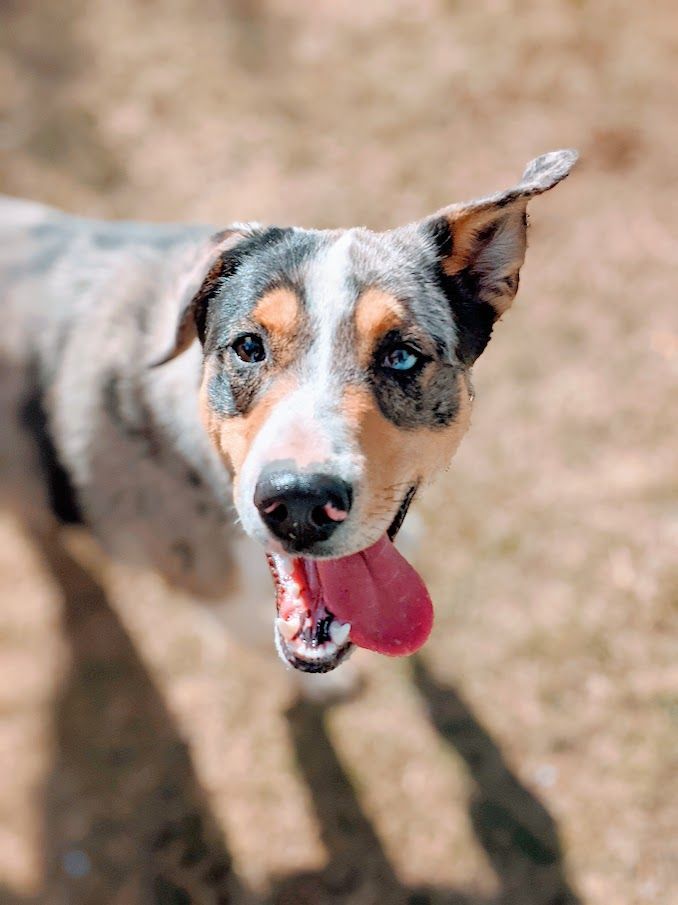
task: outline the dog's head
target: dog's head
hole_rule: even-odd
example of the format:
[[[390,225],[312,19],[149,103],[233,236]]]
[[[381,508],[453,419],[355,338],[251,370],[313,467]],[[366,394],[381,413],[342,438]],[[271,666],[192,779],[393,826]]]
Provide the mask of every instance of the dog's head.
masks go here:
[[[472,402],[470,369],[489,341],[494,322],[508,309],[516,293],[526,246],[527,202],[565,178],[577,158],[573,151],[557,151],[533,160],[516,187],[477,201],[453,205],[417,223],[383,233],[362,229],[325,231],[238,225],[217,235],[187,283],[175,344],[162,361],[175,357],[198,336],[205,352],[200,402],[205,429],[233,475],[235,503],[243,528],[266,549],[278,590],[277,641],[285,660],[306,671],[325,671],[339,664],[353,643],[389,654],[410,653],[426,639],[432,623],[431,603],[422,581],[391,544],[417,488],[449,462],[468,426]]]

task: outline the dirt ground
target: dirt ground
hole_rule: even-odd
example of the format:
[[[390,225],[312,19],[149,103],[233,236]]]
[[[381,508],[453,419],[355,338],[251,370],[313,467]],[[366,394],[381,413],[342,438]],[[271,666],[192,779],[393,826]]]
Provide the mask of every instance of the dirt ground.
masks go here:
[[[177,905],[230,902],[287,905],[568,905],[667,904],[678,885],[677,467],[678,285],[678,7],[670,0],[644,4],[598,0],[381,0],[303,4],[292,0],[59,0],[1,0],[0,5],[0,189],[95,216],[387,227],[411,220],[447,203],[512,184],[526,161],[548,148],[576,146],[583,160],[567,183],[532,204],[531,242],[518,299],[476,367],[477,401],[473,427],[451,469],[417,504],[424,537],[416,560],[438,604],[435,634],[416,662],[365,656],[366,688],[354,700],[326,708],[295,703],[282,668],[235,647],[200,606],[121,566],[101,568],[76,536],[65,549],[35,547],[6,515],[0,515],[0,896],[1,905]]]

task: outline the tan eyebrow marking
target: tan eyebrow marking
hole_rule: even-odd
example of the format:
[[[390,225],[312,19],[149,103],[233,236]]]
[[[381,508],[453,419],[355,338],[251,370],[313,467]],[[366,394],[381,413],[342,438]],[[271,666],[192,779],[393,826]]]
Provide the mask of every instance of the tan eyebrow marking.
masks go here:
[[[267,292],[260,297],[252,312],[252,316],[267,332],[277,367],[286,367],[294,363],[298,358],[305,331],[303,313],[300,301],[293,289],[278,287]]]
[[[286,288],[276,288],[265,293],[258,301],[252,313],[255,320],[270,333],[286,339],[294,335],[299,326],[300,307],[299,300],[293,290]]]
[[[401,326],[405,319],[405,310],[402,304],[393,296],[379,289],[371,288],[362,293],[357,302],[354,316],[358,341],[357,354],[361,365],[367,366],[379,338],[389,331]]]

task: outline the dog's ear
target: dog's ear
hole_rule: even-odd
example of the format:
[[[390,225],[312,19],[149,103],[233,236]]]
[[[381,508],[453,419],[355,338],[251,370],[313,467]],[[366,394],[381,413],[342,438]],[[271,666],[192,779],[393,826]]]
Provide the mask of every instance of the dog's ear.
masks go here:
[[[247,244],[247,240],[251,240],[262,231],[258,224],[237,224],[213,235],[199,251],[196,258],[183,276],[177,290],[179,298],[177,323],[172,343],[162,356],[150,362],[149,367],[158,367],[169,362],[185,351],[197,337],[204,342],[208,301],[221,281],[234,272]]]
[[[494,322],[509,308],[517,291],[520,268],[525,256],[527,223],[526,207],[531,198],[548,190],[566,177],[579,157],[575,150],[558,150],[542,155],[529,163],[520,181],[515,187],[482,199],[445,208],[420,223],[419,228],[434,241],[439,258],[441,283],[453,309],[459,332],[458,355],[469,366],[481,353],[489,340]]]

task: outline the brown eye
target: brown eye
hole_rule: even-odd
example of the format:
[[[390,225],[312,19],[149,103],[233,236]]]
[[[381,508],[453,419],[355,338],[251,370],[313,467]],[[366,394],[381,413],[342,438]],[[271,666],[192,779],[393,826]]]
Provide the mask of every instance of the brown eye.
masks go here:
[[[232,347],[236,355],[243,361],[247,363],[262,362],[266,357],[266,351],[261,337],[255,334],[247,334],[237,338],[233,343]]]

